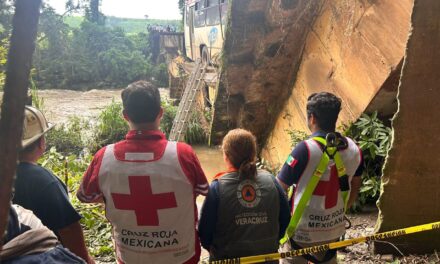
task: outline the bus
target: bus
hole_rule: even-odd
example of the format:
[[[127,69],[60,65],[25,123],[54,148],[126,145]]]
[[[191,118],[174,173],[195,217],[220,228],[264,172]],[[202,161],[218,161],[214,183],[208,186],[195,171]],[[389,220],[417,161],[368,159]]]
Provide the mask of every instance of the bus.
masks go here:
[[[225,36],[228,11],[228,0],[186,0],[184,12],[184,32],[186,56],[194,61],[201,59],[204,64],[208,64],[217,60],[221,53]]]

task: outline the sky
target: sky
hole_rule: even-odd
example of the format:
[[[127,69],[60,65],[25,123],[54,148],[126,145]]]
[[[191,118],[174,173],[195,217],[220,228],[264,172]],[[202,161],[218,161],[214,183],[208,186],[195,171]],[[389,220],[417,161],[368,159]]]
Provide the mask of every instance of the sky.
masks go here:
[[[153,19],[181,19],[180,13],[178,7],[178,0],[101,0],[101,11],[104,15],[128,18],[145,18],[145,15]],[[57,10],[58,13],[63,13],[65,9],[65,0],[43,0]]]

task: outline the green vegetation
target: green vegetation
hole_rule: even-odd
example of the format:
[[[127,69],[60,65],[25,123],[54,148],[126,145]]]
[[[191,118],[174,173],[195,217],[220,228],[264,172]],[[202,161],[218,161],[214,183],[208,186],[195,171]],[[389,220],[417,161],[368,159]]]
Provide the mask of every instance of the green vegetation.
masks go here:
[[[362,150],[363,154],[365,169],[362,178],[362,185],[358,199],[354,207],[357,209],[365,204],[374,202],[378,199],[380,188],[380,184],[382,173],[382,169],[390,144],[392,130],[383,123],[377,116],[377,112],[370,115],[363,114],[356,122],[348,126],[343,126],[344,135],[354,139]],[[293,147],[310,136],[305,132],[297,130],[287,131],[290,135],[292,147]]]
[[[109,144],[114,143],[123,139],[129,129],[127,123],[122,116],[122,104],[120,103],[113,102],[103,110],[100,114],[98,118],[97,123],[93,128],[92,137],[89,144],[91,153],[94,153],[98,150],[104,146]]]
[[[166,135],[168,137],[170,132],[171,132],[172,127],[177,111],[177,107],[173,105],[168,101],[163,101],[162,104],[163,110],[164,108],[164,113],[161,122],[161,129]]]
[[[0,1],[0,91],[3,90],[4,83],[5,79],[6,64],[7,60],[7,55],[9,48],[9,40],[10,34],[12,27],[12,18],[11,3],[8,1]]]
[[[154,25],[165,26],[165,27],[169,25],[173,27],[178,28],[181,26],[180,21],[176,20],[147,19],[120,18],[118,17],[108,16],[105,20],[105,26],[114,29],[118,28],[122,28],[127,34],[147,33],[147,29],[149,25]],[[81,24],[84,20],[84,17],[78,16],[66,16],[63,22],[73,29],[77,29],[80,28]]]
[[[208,141],[208,136],[205,130],[201,124],[201,118],[203,118],[202,113],[199,111],[195,111],[189,120],[187,128],[185,135],[185,141],[189,144],[204,144]]]
[[[352,138],[357,142],[363,153],[365,168],[362,178],[362,185],[358,201],[362,205],[369,202],[374,202],[378,199],[380,190],[380,181],[382,174],[382,170],[387,153],[390,147],[392,133],[392,129],[384,124],[377,116],[377,112],[376,112],[369,116],[364,114],[355,122],[345,130],[345,135]]]
[[[80,213],[83,217],[81,223],[83,226],[87,245],[91,254],[95,257],[102,261],[114,261],[113,251],[114,253],[113,244],[111,238],[111,226],[105,217],[103,205],[95,204],[86,204],[82,203],[77,199],[75,194],[79,187],[83,174],[86,170],[92,159],[91,155],[81,156],[58,153],[55,147],[52,147],[39,161],[41,165],[50,170],[62,180],[68,187],[70,199],[73,205]]]
[[[86,13],[84,17],[64,16],[57,14],[54,9],[46,4],[43,6],[40,18],[36,49],[33,61],[33,81],[41,88],[59,88],[78,89],[123,87],[130,83],[141,79],[149,80],[162,87],[168,86],[168,75],[166,65],[151,60],[152,52],[149,33],[147,29],[149,25],[169,26],[178,28],[180,22],[175,20],[133,19],[106,17],[98,10],[100,0],[83,0],[79,6],[72,3],[75,1],[66,1],[68,5],[73,5],[69,10]],[[0,6],[0,86],[4,81],[5,67],[11,29],[12,1],[1,1]]]
[[[86,139],[83,131],[90,130],[90,125],[87,121],[76,116],[70,118],[67,124],[62,124],[53,128],[47,135],[47,144],[49,150],[53,148],[63,155],[67,155],[71,154],[76,155],[80,155],[84,150],[86,146]]]

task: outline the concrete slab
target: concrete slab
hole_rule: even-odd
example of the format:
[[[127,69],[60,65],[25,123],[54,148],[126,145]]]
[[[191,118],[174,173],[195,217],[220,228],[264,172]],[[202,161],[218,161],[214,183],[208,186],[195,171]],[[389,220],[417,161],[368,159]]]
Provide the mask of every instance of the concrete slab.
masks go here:
[[[415,0],[412,16],[412,33],[409,38],[399,88],[399,109],[393,121],[394,135],[393,146],[389,154],[384,171],[382,192],[379,202],[380,213],[377,231],[381,232],[399,228],[440,221],[440,173],[438,169],[440,162],[440,138],[438,134],[440,130],[440,108],[439,104],[440,92],[440,51],[439,47],[440,39],[440,0]],[[436,250],[440,250],[440,231],[432,231],[390,240],[399,250],[405,253],[432,253]],[[375,243],[377,253],[396,253],[394,247],[381,243]]]

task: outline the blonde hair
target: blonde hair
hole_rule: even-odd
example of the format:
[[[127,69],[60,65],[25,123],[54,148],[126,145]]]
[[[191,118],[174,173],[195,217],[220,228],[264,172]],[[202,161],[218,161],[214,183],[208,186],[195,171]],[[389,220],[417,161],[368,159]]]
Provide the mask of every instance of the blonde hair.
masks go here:
[[[238,169],[240,179],[242,180],[247,179],[254,180],[257,172],[256,163],[257,148],[256,139],[254,135],[250,132],[246,130],[242,129],[235,129],[228,132],[224,138],[222,144],[222,148],[225,155],[234,167],[236,169]]]

